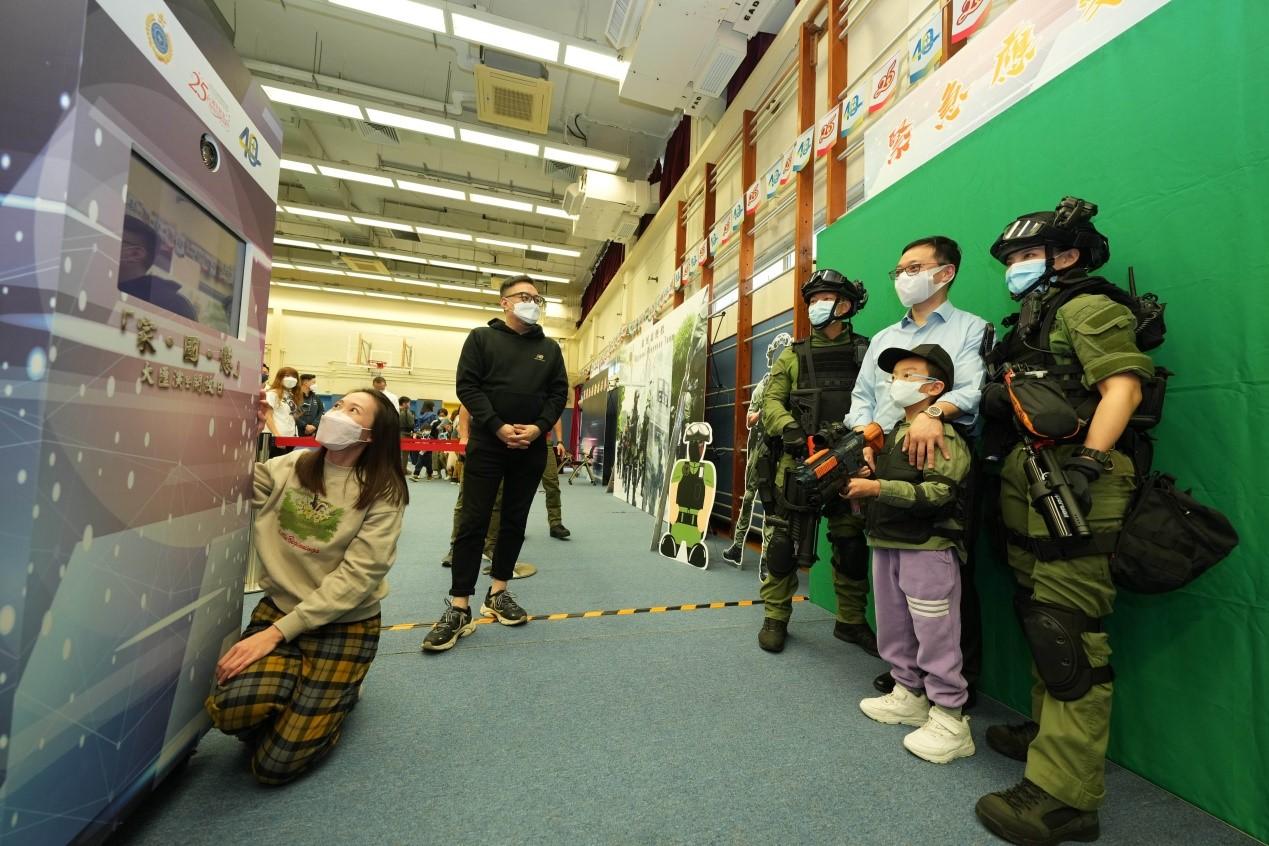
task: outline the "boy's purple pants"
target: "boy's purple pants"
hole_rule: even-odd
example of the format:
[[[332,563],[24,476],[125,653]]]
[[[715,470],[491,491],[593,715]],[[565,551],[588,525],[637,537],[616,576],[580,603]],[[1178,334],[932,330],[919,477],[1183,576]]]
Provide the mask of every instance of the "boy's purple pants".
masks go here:
[[[878,646],[881,657],[890,664],[895,681],[914,692],[924,691],[933,703],[949,708],[959,708],[967,699],[967,685],[962,673],[960,601],[961,589],[959,560],[955,550],[899,550],[873,547],[872,551],[873,583]]]

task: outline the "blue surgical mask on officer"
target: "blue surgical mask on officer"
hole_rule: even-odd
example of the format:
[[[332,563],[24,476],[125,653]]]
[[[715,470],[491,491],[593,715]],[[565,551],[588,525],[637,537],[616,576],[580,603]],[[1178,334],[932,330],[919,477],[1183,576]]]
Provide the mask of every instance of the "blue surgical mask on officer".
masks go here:
[[[828,324],[833,318],[833,312],[836,304],[836,300],[820,300],[810,304],[808,308],[808,314],[811,325],[816,328],[822,328]]]
[[[1042,258],[1016,262],[1007,268],[1005,274],[1006,282],[1011,295],[1015,299],[1020,299],[1033,288],[1045,276],[1047,261]]]

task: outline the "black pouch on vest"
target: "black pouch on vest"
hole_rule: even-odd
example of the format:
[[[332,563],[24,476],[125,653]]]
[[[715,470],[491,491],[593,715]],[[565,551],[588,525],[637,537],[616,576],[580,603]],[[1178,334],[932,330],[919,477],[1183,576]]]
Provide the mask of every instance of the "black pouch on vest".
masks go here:
[[[1239,538],[1228,518],[1220,512],[1196,501],[1189,492],[1177,489],[1174,477],[1161,473],[1153,473],[1143,478],[1126,515],[1115,553],[1110,558],[1110,570],[1114,582],[1124,589],[1139,593],[1162,593],[1183,587],[1222,560],[1238,545]]]
[[[1010,371],[1006,376],[1006,384],[1016,418],[1025,430],[1038,437],[1057,440],[1065,440],[1077,435],[1083,423],[1066,397],[1057,381],[1030,374]]]
[[[1141,380],[1142,399],[1129,421],[1128,427],[1140,431],[1149,430],[1158,424],[1162,417],[1167,385],[1167,381],[1173,373],[1165,368],[1157,367],[1153,377]]]

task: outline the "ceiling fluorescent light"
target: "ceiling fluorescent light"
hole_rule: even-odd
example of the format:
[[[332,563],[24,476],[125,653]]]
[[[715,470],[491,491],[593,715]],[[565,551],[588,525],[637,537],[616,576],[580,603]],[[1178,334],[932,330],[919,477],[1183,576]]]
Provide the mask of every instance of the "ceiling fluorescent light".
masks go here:
[[[400,284],[437,288],[437,283],[421,280],[409,279],[398,277],[393,277],[393,281]]]
[[[271,267],[276,270],[277,269],[287,269],[294,270],[294,265],[289,263],[281,262],[274,262]]]
[[[393,180],[386,177],[374,175],[318,164],[317,168],[320,173],[325,176],[359,182],[384,187],[393,187]]]
[[[441,283],[437,287],[442,289],[462,292],[467,293],[476,293],[477,289],[465,286]]]
[[[356,119],[364,119],[361,107],[354,104],[269,85],[262,85],[263,90],[272,101],[307,109],[333,114],[344,117]]]
[[[284,206],[284,212],[295,215],[342,222],[349,223],[351,219],[346,215],[318,210],[306,209],[295,206]]]
[[[454,262],[434,259],[430,259],[428,264],[448,268],[476,272],[478,268],[474,265],[460,262]]]
[[[527,273],[530,278],[534,280],[566,284],[570,282],[569,278],[543,274]]]
[[[352,222],[366,226],[406,232],[413,232],[414,228],[412,225],[384,220],[356,216],[352,216]]]
[[[345,276],[344,271],[338,269],[327,267],[323,267],[300,265],[296,265],[295,270],[319,274]]]
[[[486,307],[478,304],[453,301],[445,301],[444,304],[451,306],[472,309],[482,310]]]
[[[614,54],[587,49],[576,45],[568,44],[565,47],[563,65],[600,76],[606,77],[620,82],[625,79],[630,63],[621,60]]]
[[[372,257],[375,255],[374,251],[366,249],[351,247],[339,244],[322,244],[320,248],[333,252],[345,254],[368,256]]]
[[[365,292],[365,296],[385,299],[402,300],[406,299],[405,295],[374,292],[368,292]]]
[[[532,204],[525,202],[487,195],[473,193],[469,196],[472,202],[495,206],[510,209],[528,212],[532,212],[533,208]]]
[[[508,241],[490,238],[479,237],[474,240],[478,243],[494,246],[499,246],[522,250],[528,250],[528,245],[520,242]]]
[[[537,213],[546,216],[571,220],[575,220],[576,216],[570,214],[562,209],[546,206],[538,205],[536,208]]]
[[[382,251],[376,251],[376,255],[380,258],[422,264],[428,264],[428,260],[419,256],[404,254]]]
[[[551,297],[547,296],[543,298],[546,302],[558,304],[563,304],[563,298]]]
[[[531,248],[536,251],[545,253],[573,257],[580,257],[581,251],[545,245],[534,243]]]
[[[397,179],[397,187],[404,190],[458,200],[466,200],[465,192],[433,185]]]
[[[554,147],[548,146],[543,148],[543,157],[552,161],[568,164],[615,174],[620,164],[619,160],[606,156],[590,153],[581,152],[568,148]]]
[[[472,235],[447,230],[421,226],[416,226],[415,231],[419,234],[442,238],[464,241],[472,241]]]
[[[273,282],[272,285],[280,287],[284,287],[297,289],[312,290],[316,291],[323,290],[321,286],[284,282]]]
[[[364,296],[364,291],[343,288],[335,287],[323,287],[322,290],[328,292],[338,294],[342,294]]]
[[[274,237],[273,243],[279,245],[316,249],[320,248],[317,243],[309,241],[293,239],[282,237]]]
[[[409,0],[329,0],[332,4],[386,18],[443,34],[446,32],[443,10]]]
[[[454,127],[448,124],[413,116],[366,107],[366,112],[369,122],[401,128],[419,133],[433,135],[449,139],[455,139],[456,135]]]
[[[465,128],[460,128],[459,132],[462,141],[506,151],[513,152],[535,157],[539,155],[539,146],[535,143]]]
[[[316,171],[313,165],[309,163],[286,159],[280,159],[280,167],[285,170],[290,170],[308,174],[315,174]]]
[[[375,281],[388,282],[392,281],[392,277],[383,275],[348,271],[345,275],[352,277],[371,280]]]
[[[546,62],[558,63],[559,55],[559,41],[531,34],[452,11],[450,16],[455,37],[539,59]]]
[[[515,275],[520,271],[518,271],[489,266],[479,266],[478,271],[492,275]]]

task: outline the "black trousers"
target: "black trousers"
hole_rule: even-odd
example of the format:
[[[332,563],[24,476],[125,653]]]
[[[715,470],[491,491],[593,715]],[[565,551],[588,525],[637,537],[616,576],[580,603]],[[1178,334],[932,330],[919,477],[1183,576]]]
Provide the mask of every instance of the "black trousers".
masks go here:
[[[510,580],[524,540],[524,532],[531,504],[543,474],[548,452],[546,441],[542,436],[526,449],[512,449],[496,439],[471,439],[467,446],[462,482],[463,507],[460,515],[451,568],[452,582],[450,596],[467,597],[474,593],[481,561],[481,553],[499,486],[503,486],[499,532],[495,542],[491,574],[494,579]]]

